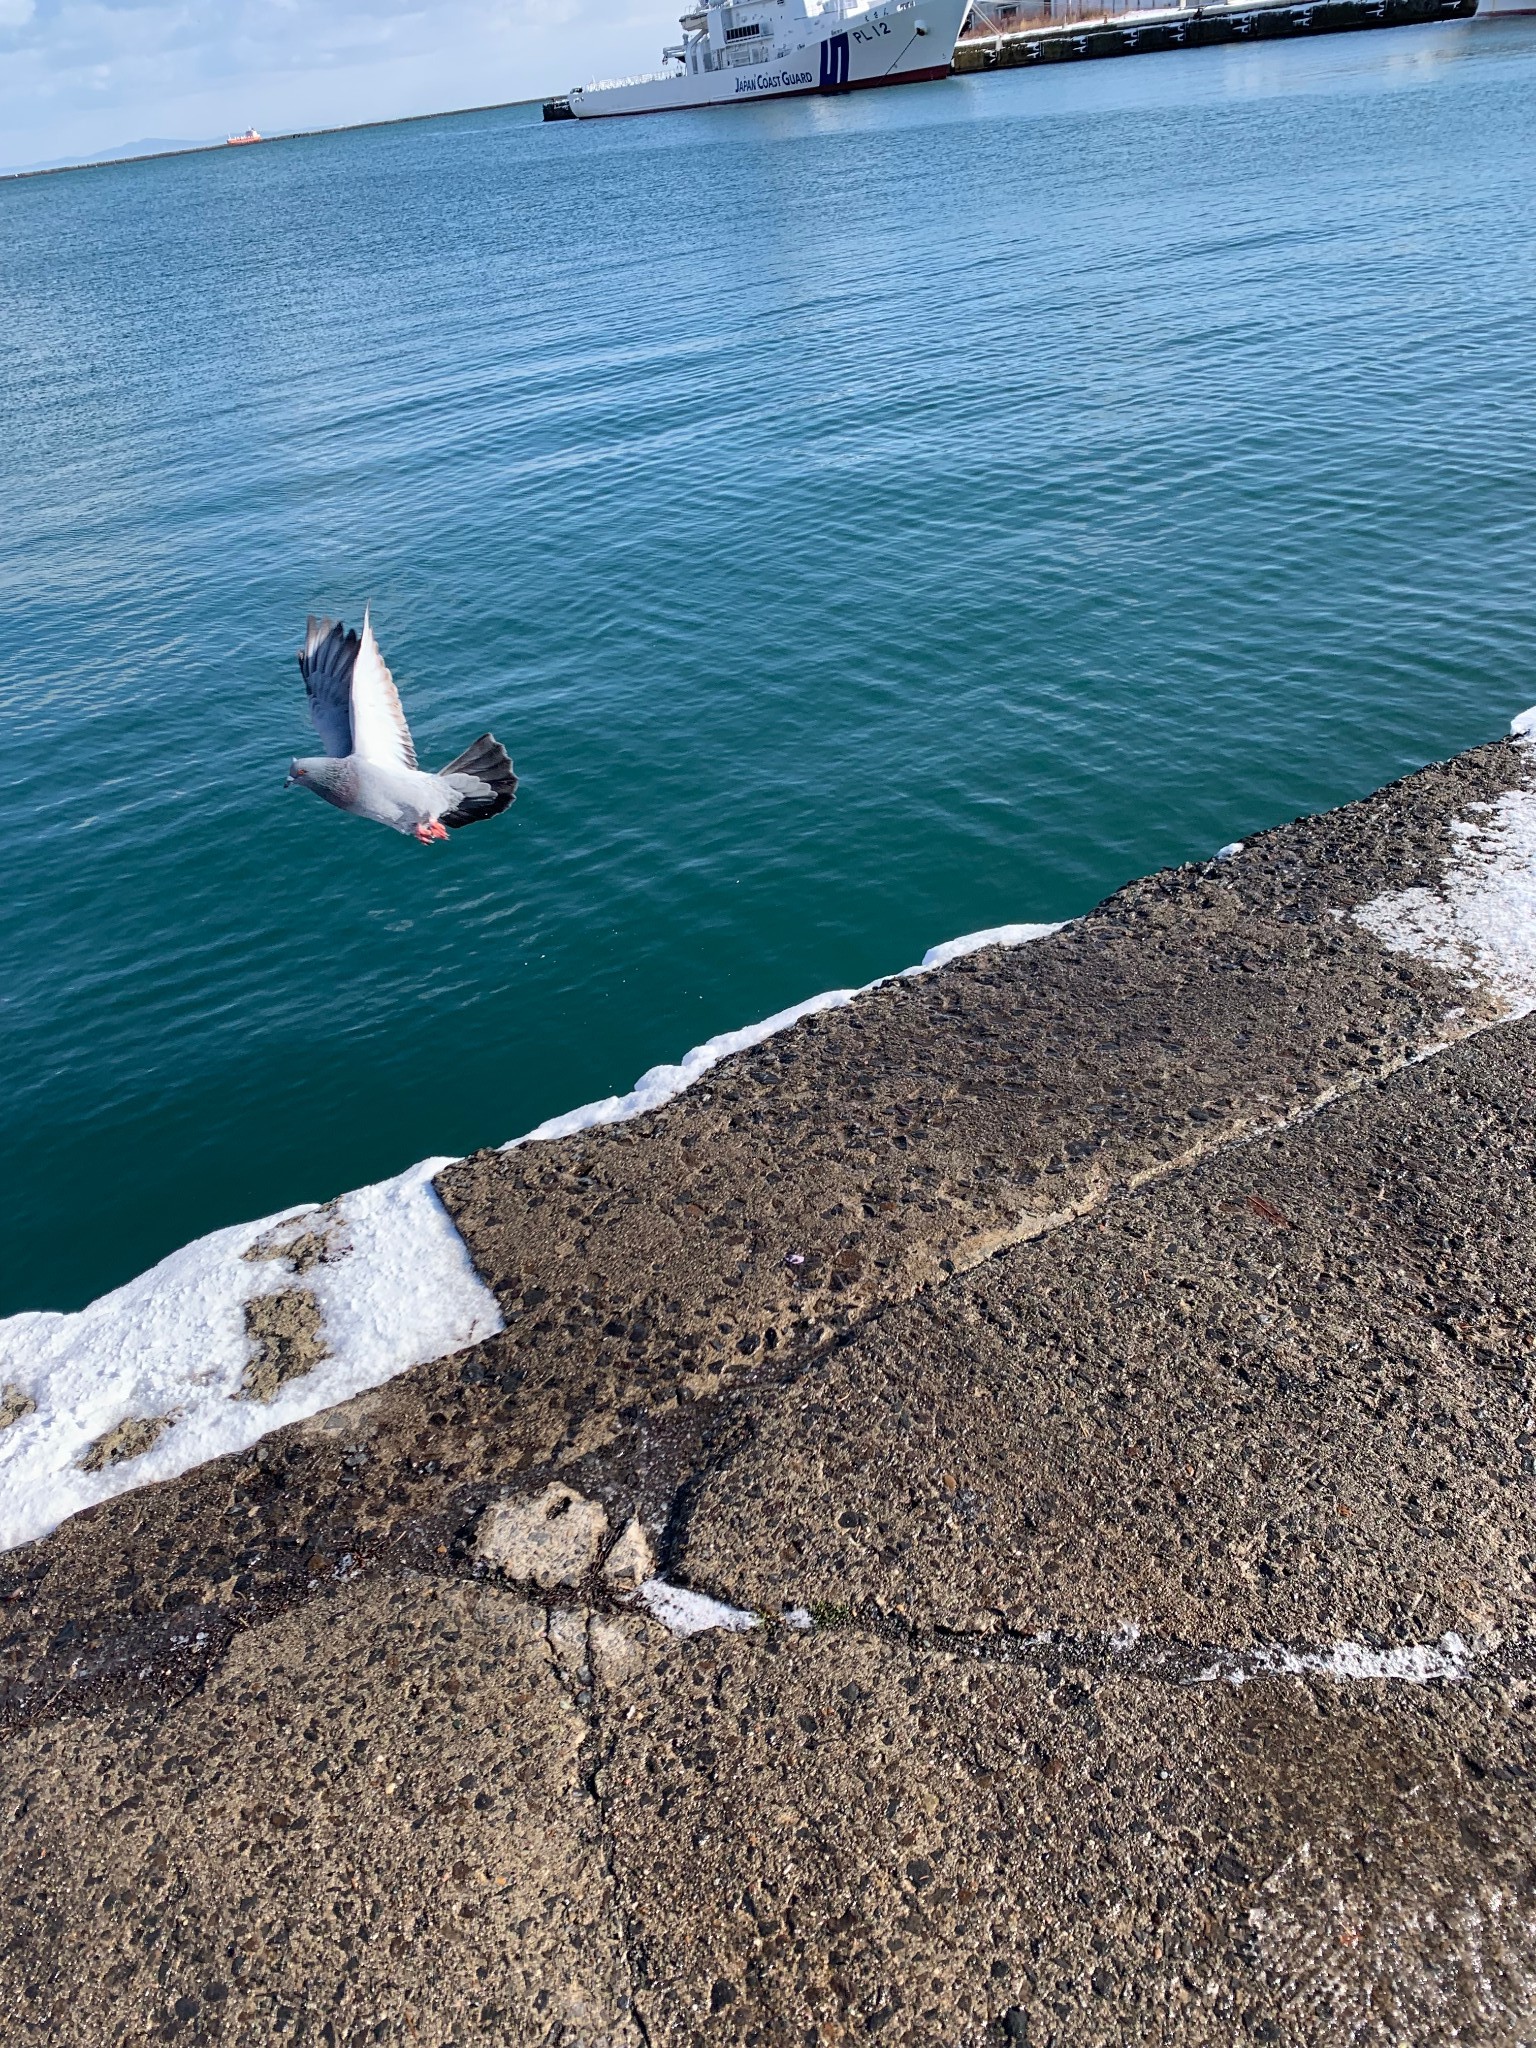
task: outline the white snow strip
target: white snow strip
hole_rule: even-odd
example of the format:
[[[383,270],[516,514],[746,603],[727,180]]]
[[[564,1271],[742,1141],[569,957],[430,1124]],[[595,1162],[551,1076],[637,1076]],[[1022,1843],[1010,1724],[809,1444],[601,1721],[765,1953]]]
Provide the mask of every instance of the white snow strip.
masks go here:
[[[1379,1650],[1349,1639],[1323,1649],[1299,1649],[1273,1644],[1242,1651],[1217,1651],[1213,1662],[1187,1683],[1225,1682],[1237,1687],[1256,1678],[1279,1676],[1316,1676],[1341,1682],[1380,1681],[1419,1685],[1464,1679],[1488,1650],[1475,1648],[1455,1633],[1448,1633],[1436,1644],[1407,1644]],[[677,1636],[686,1637],[710,1630],[744,1632],[759,1626],[763,1618],[752,1611],[733,1607],[715,1598],[653,1578],[639,1586],[636,1596],[651,1615]],[[1160,1652],[1134,1621],[1122,1620],[1104,1641],[1111,1655],[1150,1654],[1154,1668]],[[795,1606],[780,1616],[783,1626],[804,1631],[816,1626],[809,1610]],[[1054,1639],[1053,1630],[1021,1639],[1028,1645],[1044,1647]]]
[[[594,1101],[553,1117],[501,1148],[509,1150],[527,1143],[566,1137],[590,1128],[624,1121],[660,1108],[678,1096],[729,1055],[755,1047],[807,1016],[845,1007],[860,995],[882,986],[886,980],[910,977],[938,969],[953,960],[988,946],[1020,946],[1064,928],[1060,922],[1001,925],[945,942],[927,951],[919,965],[859,987],[823,992],[746,1027],[718,1035],[691,1049],[679,1063],[658,1065],[645,1072],[627,1094]]]
[[[677,1636],[686,1637],[710,1630],[742,1632],[758,1627],[761,1618],[750,1611],[737,1608],[698,1592],[674,1586],[660,1579],[650,1579],[638,1588],[637,1597],[652,1616]]]
[[[1492,990],[1509,1016],[1524,1016],[1536,1008],[1536,791],[1509,790],[1475,819],[1452,824],[1456,850],[1438,888],[1417,887],[1384,895],[1354,911],[1354,918],[1391,950],[1407,952],[1460,972],[1468,985]],[[1514,723],[1536,733],[1535,709]]]
[[[1416,1684],[1464,1680],[1480,1653],[1454,1633],[1449,1633],[1436,1645],[1411,1644],[1378,1651],[1355,1641],[1343,1641],[1324,1651],[1301,1651],[1278,1646],[1228,1654],[1200,1675],[1198,1682],[1222,1680],[1237,1686],[1252,1678],[1271,1675],[1320,1676],[1340,1681],[1376,1680]]]
[[[810,1015],[848,1005],[861,990],[841,989],[817,995],[752,1025],[720,1034],[691,1049],[678,1064],[661,1064],[646,1071],[626,1095],[603,1098],[549,1119],[501,1149],[536,1141],[566,1137],[593,1127],[625,1121],[660,1107],[682,1093],[724,1058],[752,1047]]]
[[[1017,947],[1050,935],[1063,928],[1063,922],[1050,923],[1015,923],[987,929],[947,941],[928,950],[918,968],[904,971],[909,975],[935,970],[956,959],[992,946]]]
[[[77,1313],[28,1312],[0,1321],[0,1382],[17,1386],[36,1408],[0,1431],[0,1551],[36,1539],[79,1510],[143,1484],[173,1477],[208,1459],[246,1449],[270,1431],[314,1414],[413,1367],[498,1332],[503,1323],[494,1297],[479,1278],[430,1181],[448,1161],[432,1158],[391,1180],[357,1190],[322,1211],[311,1205],[205,1236]],[[245,1302],[288,1289],[304,1289],[316,1296],[328,1355],[265,1402],[238,1397],[254,1349],[245,1327]],[[172,1418],[151,1448],[90,1473],[80,1463],[90,1446],[126,1420]],[[324,1258],[300,1275],[282,1258],[241,1256],[276,1228],[276,1244],[312,1219],[328,1238]]]
[[[1517,715],[1511,722],[1510,732],[1513,737],[1529,740],[1536,737],[1536,707],[1532,707]]]
[[[1379,1652],[1352,1640],[1342,1642],[1323,1652],[1302,1652],[1282,1649],[1260,1652],[1254,1663],[1257,1669],[1296,1675],[1314,1674],[1341,1680],[1392,1680],[1414,1684],[1464,1679],[1475,1654],[1465,1641],[1452,1632],[1435,1645],[1403,1645]]]

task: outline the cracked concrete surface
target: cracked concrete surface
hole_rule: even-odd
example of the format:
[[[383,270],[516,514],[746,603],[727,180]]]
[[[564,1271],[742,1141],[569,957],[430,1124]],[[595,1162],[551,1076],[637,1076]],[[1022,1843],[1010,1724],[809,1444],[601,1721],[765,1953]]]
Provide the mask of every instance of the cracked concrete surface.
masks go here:
[[[624,2042],[640,2038],[626,2018],[627,1977],[603,1843],[582,1762],[591,1724],[560,1668],[543,1610],[487,1588],[402,1577],[355,1581],[324,1604],[238,1636],[203,1690],[183,1703],[169,1748],[155,1717],[85,1717],[35,1725],[8,1744],[1,1795],[8,1843],[5,1933],[6,2040],[60,2043],[224,2034],[232,2038],[317,2039],[325,2016],[341,2017],[347,2039],[454,2038],[432,2031],[445,2006],[479,2040],[519,2037]]]
[[[639,1925],[637,1994],[659,2039],[1139,2042],[1524,2040],[1530,2009],[1533,1898],[1530,1877],[1531,1688],[1321,1690],[1300,1683],[1184,1688],[1097,1671],[1028,1670],[832,1632],[759,1644],[732,1637],[668,1649],[655,1659],[610,1738],[615,1870]]]
[[[1103,1209],[1091,1222],[1018,1248],[939,1289],[871,1316],[843,1347],[781,1394],[736,1454],[700,1477],[688,1513],[684,1553],[689,1573],[765,1610],[820,1602],[955,1629],[989,1617],[1025,1635],[1133,1624],[1146,1633],[1225,1644],[1435,1641],[1451,1632],[1475,1643],[1536,1635],[1532,1383],[1536,1025],[1525,1019]]]
[[[1531,1313],[1524,1292],[1536,1247],[1536,1030],[1489,980],[1387,948],[1350,910],[1442,883],[1460,819],[1531,780],[1530,755],[1505,743],[1445,764],[1349,809],[1260,836],[1231,860],[1140,882],[1054,938],[883,988],[725,1063],[684,1098],[631,1124],[461,1162],[439,1186],[508,1321],[505,1333],[180,1478],[97,1507],[0,1562],[0,2009],[7,2041],[582,2043],[1523,2043],[1535,2038]],[[531,1593],[476,1557],[483,1513],[556,1499],[631,1541],[634,1569],[606,1576],[596,1543]],[[760,1611],[759,1627],[673,1638],[629,1592],[653,1558],[664,1580]]]

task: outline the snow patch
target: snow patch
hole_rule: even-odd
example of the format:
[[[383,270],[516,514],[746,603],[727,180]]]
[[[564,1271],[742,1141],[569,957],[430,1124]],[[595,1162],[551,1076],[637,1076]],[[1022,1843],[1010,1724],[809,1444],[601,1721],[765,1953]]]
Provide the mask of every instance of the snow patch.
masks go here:
[[[34,1399],[36,1408],[0,1432],[0,1551],[40,1538],[71,1514],[143,1484],[174,1477],[209,1459],[246,1449],[272,1430],[312,1415],[415,1366],[471,1344],[503,1328],[495,1298],[479,1278],[430,1181],[448,1161],[432,1158],[391,1180],[353,1191],[322,1211],[310,1204],[203,1237],[77,1313],[30,1312],[0,1321],[0,1382],[13,1382]],[[288,1379],[268,1402],[242,1397],[242,1382],[255,1350],[246,1325],[246,1303],[290,1290],[307,1291],[318,1304],[323,1355],[304,1375]],[[81,1460],[124,1421],[156,1422],[172,1420],[144,1452],[86,1471]],[[281,1256],[260,1256],[298,1234],[282,1227],[309,1217],[324,1223],[325,1249],[301,1272]]]
[[[1454,1633],[1448,1633],[1437,1645],[1409,1644],[1378,1651],[1356,1641],[1343,1641],[1325,1650],[1305,1651],[1278,1646],[1225,1656],[1198,1677],[1197,1683],[1224,1680],[1237,1686],[1252,1678],[1273,1675],[1319,1676],[1343,1682],[1369,1680],[1417,1684],[1464,1679],[1480,1653]]]
[[[1536,737],[1536,707],[1532,707],[1519,714],[1511,721],[1510,732],[1513,737],[1529,740]]]
[[[650,1579],[639,1587],[637,1597],[651,1615],[678,1637],[687,1637],[710,1630],[744,1632],[760,1626],[760,1617],[750,1611],[736,1608],[702,1593],[672,1585],[660,1579]]]
[[[1383,895],[1353,912],[1354,918],[1391,950],[1411,953],[1462,973],[1467,985],[1486,987],[1498,997],[1508,1016],[1524,1016],[1536,1008],[1536,791],[1509,790],[1473,821],[1458,821],[1449,828],[1457,845],[1438,888],[1416,887]],[[1522,714],[1536,735],[1536,713]]]
[[[1450,1632],[1436,1645],[1405,1645],[1378,1651],[1358,1642],[1344,1641],[1324,1651],[1308,1652],[1278,1649],[1257,1653],[1254,1669],[1296,1675],[1316,1675],[1342,1680],[1387,1680],[1417,1684],[1465,1678],[1475,1653],[1460,1636]]]

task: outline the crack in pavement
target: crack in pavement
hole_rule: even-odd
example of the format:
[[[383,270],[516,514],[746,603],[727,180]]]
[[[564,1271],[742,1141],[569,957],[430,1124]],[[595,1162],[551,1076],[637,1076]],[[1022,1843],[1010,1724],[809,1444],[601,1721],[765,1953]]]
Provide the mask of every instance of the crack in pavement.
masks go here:
[[[640,2001],[642,1966],[635,1950],[635,1932],[616,1859],[616,1840],[603,1773],[612,1751],[612,1739],[604,1736],[602,1665],[623,1662],[623,1650],[611,1643],[605,1657],[594,1637],[594,1626],[604,1619],[603,1612],[586,1606],[545,1604],[545,1638],[554,1674],[568,1688],[586,1723],[578,1760],[578,1782],[592,1809],[601,1865],[612,1906],[613,1935],[628,1986],[628,2013],[642,2048],[651,2048],[651,2035]],[[529,1588],[508,1588],[509,1593],[529,1594]]]
[[[1499,1676],[1525,1675],[1536,1669],[1536,1639],[1471,1643],[1451,1631],[1435,1642],[1373,1644],[1349,1638],[1330,1644],[1265,1641],[1240,1648],[1167,1636],[1150,1636],[1128,1620],[1104,1631],[1046,1629],[1030,1634],[998,1619],[991,1625],[969,1628],[922,1624],[887,1613],[792,1607],[780,1615],[765,1614],[700,1589],[652,1582],[651,1588],[722,1610],[730,1619],[670,1626],[665,1603],[653,1598],[645,1604],[659,1625],[681,1640],[709,1633],[745,1634],[754,1629],[881,1640],[920,1652],[969,1657],[1048,1670],[1079,1669],[1154,1679],[1182,1685],[1290,1677],[1348,1683],[1456,1684],[1481,1670]],[[613,1604],[613,1614],[635,1613],[634,1601]]]

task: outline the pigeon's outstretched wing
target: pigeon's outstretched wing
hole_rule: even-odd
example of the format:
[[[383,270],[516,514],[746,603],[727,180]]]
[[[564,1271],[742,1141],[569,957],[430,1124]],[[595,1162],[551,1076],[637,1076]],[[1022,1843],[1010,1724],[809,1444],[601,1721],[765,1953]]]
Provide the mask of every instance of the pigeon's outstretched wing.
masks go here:
[[[311,616],[307,621],[306,642],[297,659],[306,686],[311,716],[328,756],[344,757],[354,752],[351,700],[354,670],[360,646],[359,636],[339,623]]]
[[[351,669],[350,721],[352,752],[377,765],[415,770],[418,765],[415,748],[393,680],[381,654],[365,610],[365,622]]]

